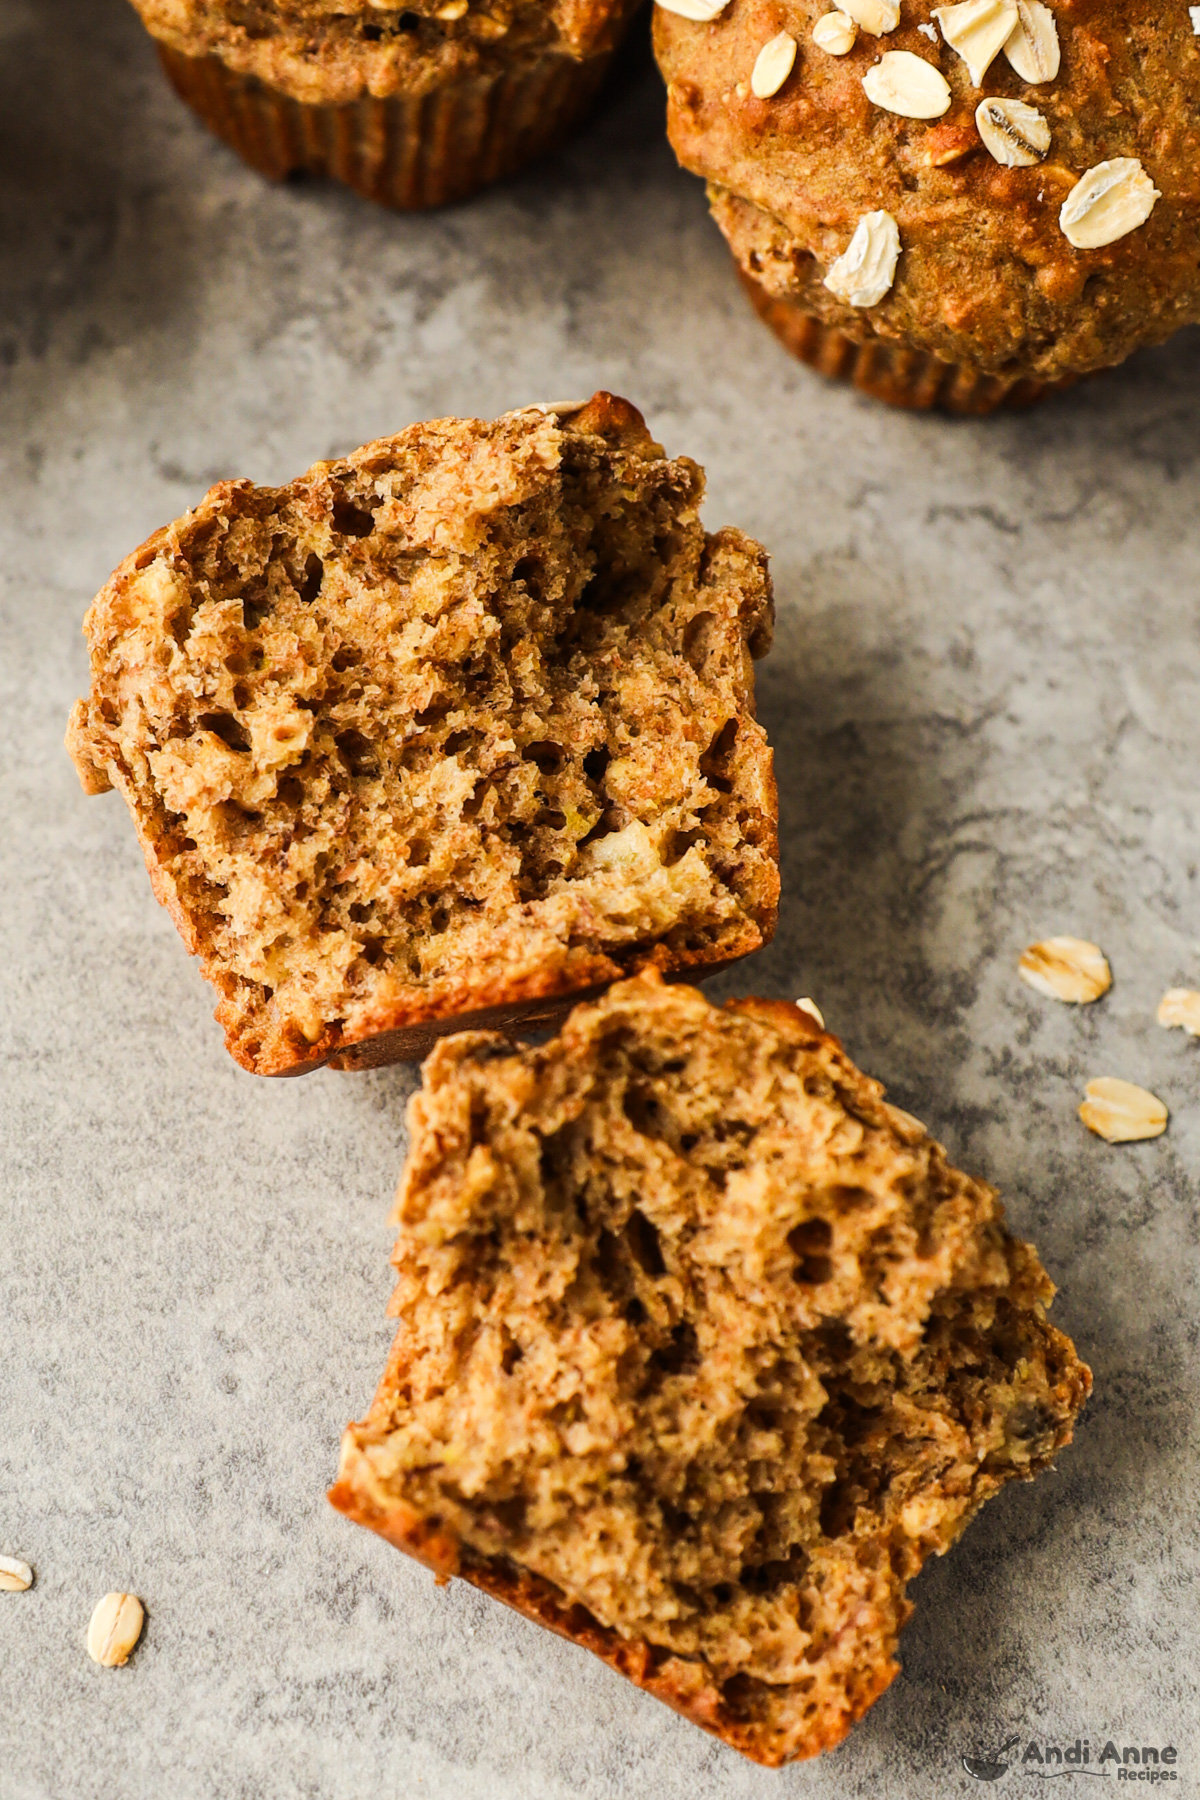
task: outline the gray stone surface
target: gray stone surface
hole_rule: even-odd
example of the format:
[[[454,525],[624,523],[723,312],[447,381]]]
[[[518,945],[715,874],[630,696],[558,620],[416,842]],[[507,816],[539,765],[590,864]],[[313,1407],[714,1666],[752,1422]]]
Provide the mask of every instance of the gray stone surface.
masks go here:
[[[1198,875],[1200,344],[1193,333],[1027,416],[964,424],[895,415],[793,366],[744,307],[697,183],[677,172],[661,136],[662,94],[643,54],[561,162],[445,217],[392,218],[332,188],[268,189],[204,134],[167,92],[133,14],[117,0],[0,0],[0,691],[3,1085],[0,1101],[0,1548],[36,1565],[36,1587],[0,1598],[0,1795],[6,1800],[428,1796],[435,1800],[954,1795],[973,1789],[959,1758],[1008,1738],[1178,1745],[1180,1783],[1195,1788],[1197,1760],[1197,1183],[1200,1047],[1152,1022],[1165,986],[1200,982]],[[86,682],[79,621],[90,596],[124,552],[225,474],[274,480],[423,415],[481,413],[601,385],[634,397],[664,441],[708,465],[710,523],[735,521],[771,546],[781,614],[778,646],[761,673],[761,711],[777,747],[786,874],[778,939],[723,988],[816,996],[853,1052],[968,1165],[996,1181],[1062,1287],[1056,1315],[1095,1366],[1096,1396],[1058,1474],[1002,1496],[917,1586],[901,1677],[843,1748],[819,1763],[772,1775],[741,1761],[580,1653],[457,1584],[447,1590],[325,1505],[341,1425],[366,1407],[388,1343],[387,1205],[403,1151],[409,1071],[257,1082],[225,1057],[205,989],[152,896],[119,799],[84,800],[60,745],[67,708]],[[1023,943],[1062,930],[1098,938],[1116,970],[1112,995],[1085,1012],[1038,1000],[1014,978]],[[1075,1119],[1083,1081],[1106,1071],[1147,1083],[1173,1108],[1167,1137],[1108,1149]],[[111,1586],[144,1596],[148,1628],[125,1671],[96,1670],[82,1648],[92,1602]]]

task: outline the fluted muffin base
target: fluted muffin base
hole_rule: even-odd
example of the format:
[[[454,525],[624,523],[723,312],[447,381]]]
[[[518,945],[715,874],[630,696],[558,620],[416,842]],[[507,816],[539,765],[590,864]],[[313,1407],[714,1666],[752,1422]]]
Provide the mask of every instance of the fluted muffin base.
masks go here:
[[[611,51],[578,62],[562,54],[544,55],[523,70],[461,82],[418,96],[367,97],[343,104],[307,104],[295,100],[258,80],[232,71],[216,57],[188,57],[160,43],[159,55],[175,90],[211,130],[259,172],[276,181],[301,171],[336,179],[374,201],[395,208],[415,211],[458,201],[511,174],[561,142],[593,99],[611,60]]]
[[[739,275],[755,310],[792,354],[829,378],[849,381],[868,394],[891,405],[917,410],[937,410],[960,415],[986,415],[998,409],[1027,407],[1051,393],[1074,385],[1076,375],[1049,381],[1026,377],[990,374],[966,364],[950,364],[926,352],[899,345],[872,334],[856,339],[817,317],[796,302],[769,293],[763,285],[739,267]]]

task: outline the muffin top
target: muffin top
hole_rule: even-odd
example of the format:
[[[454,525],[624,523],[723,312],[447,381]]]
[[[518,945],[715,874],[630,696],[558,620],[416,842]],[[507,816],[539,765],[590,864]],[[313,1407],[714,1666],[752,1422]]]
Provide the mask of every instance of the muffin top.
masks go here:
[[[919,0],[845,0],[845,13],[830,14],[821,0],[731,0],[704,20],[656,6],[655,49],[669,89],[669,135],[683,165],[708,178],[714,212],[743,268],[772,293],[787,297],[859,338],[876,334],[990,371],[1053,377],[1108,365],[1200,316],[1200,48],[1186,4],[1105,4],[1103,0],[978,0],[937,8]],[[710,13],[717,0],[669,0],[691,14]]]
[[[450,82],[499,73],[553,52],[579,60],[612,48],[633,8],[630,0],[412,0],[402,8],[378,0],[132,0],[150,33],[170,47],[190,57],[215,56],[238,73],[254,76],[304,104],[345,103],[364,97],[427,92]]]

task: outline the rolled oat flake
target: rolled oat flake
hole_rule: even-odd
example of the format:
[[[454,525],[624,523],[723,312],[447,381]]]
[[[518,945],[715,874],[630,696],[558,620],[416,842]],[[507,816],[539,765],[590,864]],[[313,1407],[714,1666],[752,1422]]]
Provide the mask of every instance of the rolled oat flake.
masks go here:
[[[33,1571],[22,1559],[0,1554],[0,1590],[19,1592],[27,1590],[33,1583]]]
[[[1142,1141],[1162,1135],[1168,1123],[1168,1108],[1156,1095],[1142,1087],[1119,1078],[1101,1077],[1089,1082],[1085,1089],[1085,1102],[1078,1109],[1080,1117],[1090,1131],[1111,1143]]]
[[[126,1663],[141,1634],[144,1621],[144,1611],[138,1596],[121,1592],[110,1592],[96,1604],[87,1632],[87,1651],[93,1660],[104,1667],[120,1667]]]
[[[849,15],[836,9],[818,19],[812,30],[812,38],[817,47],[831,55],[840,56],[847,54],[852,50],[857,39],[858,25]]]
[[[1200,991],[1175,988],[1165,991],[1156,1013],[1158,1024],[1168,1028],[1181,1028],[1190,1036],[1200,1036]]]
[[[937,19],[946,42],[967,64],[972,85],[979,88],[991,64],[1019,24],[1016,0],[961,0],[960,4],[934,9],[933,17]]]
[[[1099,945],[1071,936],[1057,936],[1028,946],[1022,953],[1018,965],[1019,977],[1029,986],[1042,995],[1070,1004],[1087,1004],[1099,999],[1113,985],[1110,967]]]
[[[1016,0],[1018,20],[1003,47],[1005,56],[1016,73],[1030,85],[1039,85],[1053,80],[1059,72],[1061,53],[1056,24],[1050,8],[1037,0]]]
[[[1103,247],[1127,235],[1145,223],[1161,195],[1137,158],[1122,157],[1104,161],[1088,170],[1068,195],[1060,211],[1060,228],[1073,247],[1086,250]]]
[[[788,32],[782,31],[760,48],[751,76],[751,90],[758,99],[771,98],[784,85],[794,65],[797,49],[796,41]]]
[[[851,306],[865,308],[878,304],[892,287],[901,247],[897,223],[889,212],[881,210],[864,215],[860,220],[846,250],[831,265],[824,279],[824,286]]]
[[[863,76],[862,87],[872,103],[899,116],[921,119],[938,118],[950,108],[952,97],[950,88],[940,71],[924,58],[907,51],[889,51]]]
[[[900,13],[899,0],[839,0],[839,10],[843,11],[860,27],[870,35],[885,35],[895,30],[899,23]]]
[[[718,17],[728,4],[730,0],[655,0],[662,9],[694,22],[707,23]]]
[[[1051,135],[1049,124],[1034,107],[1015,99],[992,97],[982,101],[976,109],[976,124],[985,147],[997,162],[1008,167],[1032,166],[1038,163],[1050,145]]]

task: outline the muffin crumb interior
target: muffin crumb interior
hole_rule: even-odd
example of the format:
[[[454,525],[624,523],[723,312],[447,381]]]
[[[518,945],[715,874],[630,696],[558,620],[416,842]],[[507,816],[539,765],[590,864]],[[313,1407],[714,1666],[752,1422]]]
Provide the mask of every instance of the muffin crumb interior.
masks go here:
[[[647,974],[574,1011],[559,1041],[516,1054],[491,1034],[462,1034],[439,1045],[411,1107],[412,1150],[399,1195],[395,1348],[368,1420],[348,1431],[336,1504],[386,1532],[389,1509],[408,1509],[454,1544],[460,1572],[492,1587],[526,1570],[620,1643],[643,1643],[664,1696],[762,1762],[781,1762],[834,1744],[891,1679],[908,1581],[1003,1483],[1047,1467],[1088,1391],[1089,1374],[1043,1313],[1053,1290],[1032,1249],[1007,1233],[992,1190],[949,1165],[941,1148],[857,1069],[810,1015],[788,1004],[748,1001],[723,1009]]]
[[[160,890],[223,996],[220,1015],[239,1059],[268,1072],[331,1053],[400,1023],[595,985],[654,959],[665,967],[705,966],[758,947],[772,927],[777,886],[770,751],[753,715],[752,657],[770,641],[771,601],[763,551],[735,530],[707,537],[697,517],[703,475],[688,459],[667,460],[632,408],[605,395],[565,420],[534,408],[496,422],[440,421],[379,442],[279,489],[227,482],[123,565],[88,613],[94,687],[76,713],[70,742],[88,787],[115,781],[130,802]]]

